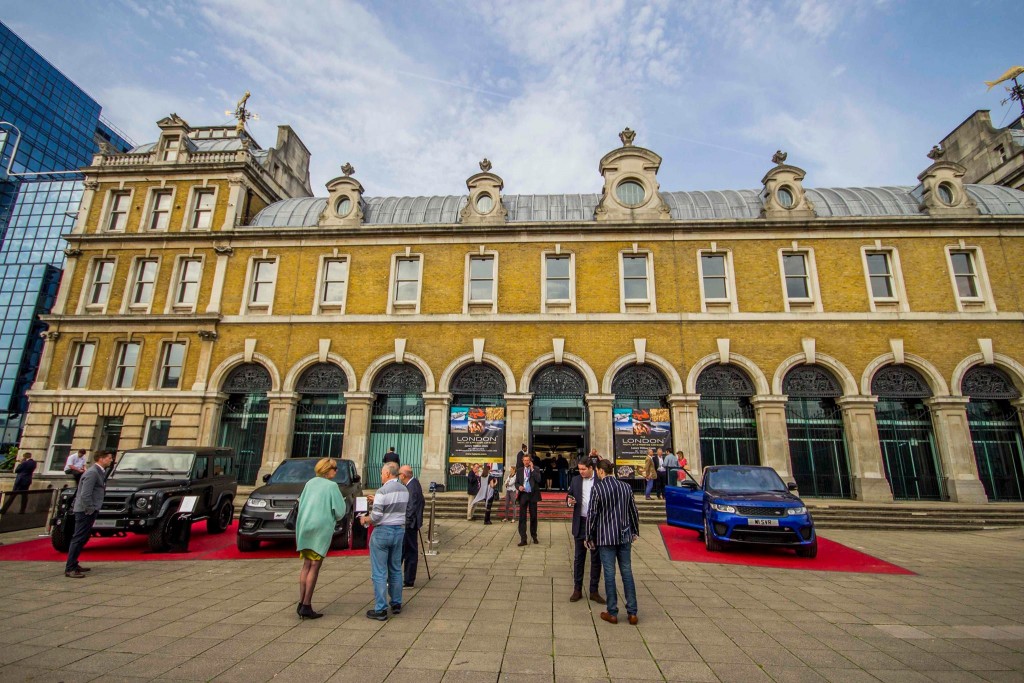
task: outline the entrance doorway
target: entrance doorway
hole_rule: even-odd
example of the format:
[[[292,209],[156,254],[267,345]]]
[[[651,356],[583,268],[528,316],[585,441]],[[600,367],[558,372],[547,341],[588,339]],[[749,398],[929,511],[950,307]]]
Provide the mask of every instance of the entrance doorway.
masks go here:
[[[561,488],[557,468],[557,459],[561,454],[568,462],[568,466],[565,487],[567,488],[569,479],[576,470],[576,462],[586,454],[585,434],[556,434],[534,433],[531,439],[530,451],[537,454],[540,459],[538,465],[542,467],[544,474],[544,485],[546,490],[557,490]]]
[[[538,453],[542,465],[551,464],[545,468],[545,486],[549,488],[549,471],[554,488],[558,488],[557,471],[555,465],[559,453],[563,453],[569,462],[569,472],[573,470],[576,459],[585,454],[588,448],[587,427],[587,413],[585,404],[586,382],[578,372],[566,365],[549,365],[538,372],[531,382],[533,400],[531,405],[530,450]]]

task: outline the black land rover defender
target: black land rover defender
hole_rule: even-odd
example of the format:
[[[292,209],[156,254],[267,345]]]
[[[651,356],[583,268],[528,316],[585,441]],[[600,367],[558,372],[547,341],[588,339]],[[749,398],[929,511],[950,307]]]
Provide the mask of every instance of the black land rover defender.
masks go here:
[[[149,548],[154,551],[166,550],[170,544],[171,522],[185,495],[198,497],[191,515],[192,522],[206,520],[208,533],[222,533],[230,526],[234,514],[233,502],[237,492],[235,453],[229,448],[195,447],[191,448],[146,447],[126,451],[117,462],[109,476],[102,506],[93,528],[94,534],[105,536],[123,535],[133,533],[148,535]],[[74,529],[73,505],[76,488],[61,491],[52,525],[51,543],[58,552],[67,552]]]

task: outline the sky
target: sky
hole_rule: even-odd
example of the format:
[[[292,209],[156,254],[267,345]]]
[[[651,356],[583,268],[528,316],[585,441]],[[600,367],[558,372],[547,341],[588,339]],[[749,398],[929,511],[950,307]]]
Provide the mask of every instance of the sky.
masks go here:
[[[685,0],[380,0],[374,3],[345,0],[76,1],[0,0],[0,19],[100,103],[105,116],[139,144],[157,139],[156,121],[174,111],[194,126],[223,124],[245,90],[252,92],[248,107],[261,116],[248,127],[263,148],[275,145],[277,125],[290,124],[312,153],[311,178],[314,195],[326,196],[325,184],[349,161],[368,196],[463,194],[482,157],[490,158],[507,194],[600,193],[599,159],[620,145],[617,134],[627,125],[637,132],[636,144],[661,155],[660,186],[668,191],[758,188],[777,148],[788,152],[788,163],[805,169],[807,187],[911,185],[930,162],[925,153],[977,109],[989,109],[995,126],[1014,119],[1001,85],[987,92],[983,83],[1024,62],[1019,0],[782,0],[689,2]]]

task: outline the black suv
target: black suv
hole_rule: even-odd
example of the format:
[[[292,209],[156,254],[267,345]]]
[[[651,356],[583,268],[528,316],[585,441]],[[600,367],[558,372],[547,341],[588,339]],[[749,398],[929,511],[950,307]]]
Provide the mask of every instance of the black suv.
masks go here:
[[[250,552],[258,549],[262,540],[294,540],[296,531],[285,528],[284,521],[307,482],[315,476],[315,466],[320,458],[289,458],[282,462],[273,473],[263,477],[265,485],[254,490],[250,495],[240,513],[236,544],[240,552]],[[365,544],[365,531],[360,527],[353,529],[355,498],[362,495],[361,480],[354,463],[349,460],[337,460],[338,469],[333,480],[337,483],[346,503],[346,516],[337,526],[330,549],[339,550],[360,544],[360,538]]]
[[[127,533],[147,534],[149,548],[156,552],[169,548],[172,519],[184,496],[194,496],[198,498],[191,516],[192,522],[206,520],[208,533],[223,533],[230,525],[234,515],[233,502],[237,492],[236,467],[232,449],[200,447],[192,448],[146,447],[127,451],[120,457],[109,476],[102,506],[93,528],[95,534],[103,536],[123,535]],[[62,490],[58,500],[57,510],[52,522],[51,543],[58,552],[67,552],[74,529],[73,505],[76,488]]]

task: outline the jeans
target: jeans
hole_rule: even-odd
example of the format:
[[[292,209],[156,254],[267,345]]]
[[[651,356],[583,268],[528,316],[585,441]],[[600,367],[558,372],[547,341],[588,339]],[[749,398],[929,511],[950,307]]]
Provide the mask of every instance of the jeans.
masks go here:
[[[637,614],[638,609],[634,579],[632,574],[631,563],[631,543],[612,546],[601,545],[598,549],[605,577],[606,599],[606,611],[613,616],[617,616],[618,612],[615,578],[615,564],[617,559],[622,578],[623,589],[624,587],[627,614],[632,615]]]
[[[418,557],[419,553],[418,540],[418,529],[406,528],[404,536],[402,559],[404,566],[404,583],[411,585],[415,583],[418,565]]]
[[[94,524],[98,516],[98,511],[91,514],[83,512],[74,512],[75,525],[69,548],[65,569],[66,573],[72,571],[77,567],[80,554],[84,548],[90,536]]]
[[[645,498],[650,498],[655,485],[655,479],[650,479],[646,481],[645,492]]]
[[[375,610],[379,612],[386,610],[389,605],[394,606],[401,605],[403,588],[402,561],[405,531],[404,526],[387,525],[375,527],[370,537],[371,578],[374,586]]]

